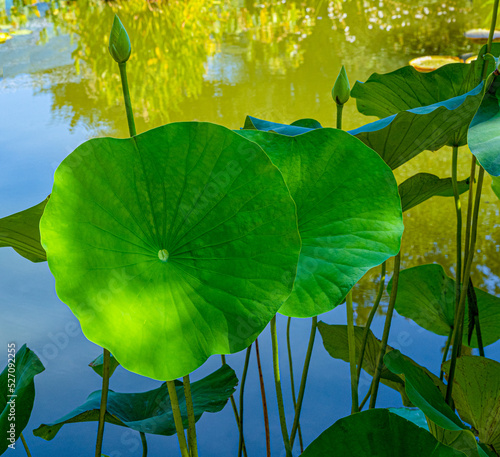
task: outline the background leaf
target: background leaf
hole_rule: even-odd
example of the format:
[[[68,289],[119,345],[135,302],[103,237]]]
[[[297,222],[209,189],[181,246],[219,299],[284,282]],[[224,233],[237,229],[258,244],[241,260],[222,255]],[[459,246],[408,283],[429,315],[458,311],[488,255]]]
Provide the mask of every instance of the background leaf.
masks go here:
[[[0,219],[0,247],[13,247],[15,251],[22,256],[33,262],[41,262],[47,260],[45,251],[41,245],[40,240],[39,222],[49,198],[48,196],[44,201],[28,209]]]
[[[109,391],[108,396],[107,412],[105,418],[106,422],[130,428],[139,432],[162,435],[172,435],[176,433],[172,410],[166,383],[163,383],[159,388],[141,393],[120,393]],[[196,422],[206,412],[213,413],[221,411],[234,391],[238,381],[233,370],[226,364],[210,375],[191,384],[194,411]],[[43,424],[33,431],[34,435],[50,441],[65,424],[92,421],[98,421],[101,393],[101,389],[90,394],[85,403],[61,418],[48,424]],[[188,428],[188,422],[183,384],[176,380],[176,389],[179,400],[184,427]]]

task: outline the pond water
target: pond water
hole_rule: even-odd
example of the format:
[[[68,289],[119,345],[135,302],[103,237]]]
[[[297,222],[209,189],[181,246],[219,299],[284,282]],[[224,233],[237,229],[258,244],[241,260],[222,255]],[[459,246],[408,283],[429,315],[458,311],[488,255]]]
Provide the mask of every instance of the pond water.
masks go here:
[[[341,65],[345,65],[351,82],[367,79],[372,72],[389,72],[422,55],[460,55],[477,52],[479,46],[464,39],[465,30],[486,25],[486,14],[468,0],[399,2],[376,0],[277,2],[255,3],[248,1],[172,1],[161,3],[133,0],[118,4],[88,0],[27,5],[9,0],[0,0],[0,22],[34,31],[30,35],[16,36],[0,46],[0,218],[37,204],[50,193],[54,170],[63,158],[85,140],[98,136],[128,136],[117,67],[107,52],[107,39],[114,12],[118,12],[131,37],[133,53],[128,69],[138,133],[170,121],[195,120],[216,122],[231,128],[242,127],[246,114],[279,122],[291,122],[300,118],[315,118],[328,127],[335,124],[335,107],[329,93]],[[75,457],[93,455],[96,423],[66,425],[51,443],[33,436],[31,430],[62,416],[84,401],[89,393],[100,388],[101,379],[86,365],[102,351],[84,338],[75,317],[54,293],[54,282],[46,263],[36,265],[18,256],[12,249],[0,250],[1,367],[7,362],[7,342],[25,343],[39,355],[47,370],[36,377],[36,401],[25,435],[34,457],[69,455]],[[350,412],[349,365],[329,357],[318,334],[313,354],[301,422],[305,445],[336,420]],[[402,268],[437,262],[453,275],[455,215],[452,199],[435,198],[406,213]],[[486,178],[480,216],[474,284],[491,293],[500,294],[500,205]],[[445,338],[430,333],[396,314],[388,343],[438,373]],[[198,423],[198,440],[201,456],[235,456],[237,449],[237,430],[230,404],[220,414],[204,416]],[[245,434],[249,456],[265,456],[265,439],[256,361],[253,353],[246,386]],[[269,329],[259,337],[270,418],[273,456],[283,455],[272,371]],[[396,171],[398,183],[418,172],[429,172],[444,177],[451,176],[451,150],[443,149],[435,153],[425,152]],[[103,452],[112,457],[141,456],[139,434],[107,424]],[[378,268],[370,272],[353,290],[358,324],[363,325],[376,291]],[[155,388],[161,383],[125,371],[120,366],[111,379],[111,390],[135,393]],[[309,336],[310,319],[295,319],[292,323],[295,374],[299,378]],[[278,315],[284,394],[291,428],[292,409],[285,341],[286,319]],[[179,455],[176,437],[149,436],[149,456]],[[358,114],[353,101],[344,108],[344,128],[350,129],[374,120]],[[402,406],[399,394],[381,385],[378,406]],[[327,323],[346,323],[344,305],[319,317]],[[213,357],[191,376],[198,379],[220,367],[220,357]],[[461,148],[459,178],[468,177],[469,151]],[[386,294],[372,327],[376,335],[381,337]],[[228,356],[228,363],[241,375],[244,353]],[[486,356],[500,360],[500,342],[486,348]],[[360,397],[365,395],[370,378],[361,378]],[[20,443],[6,455],[25,455]]]

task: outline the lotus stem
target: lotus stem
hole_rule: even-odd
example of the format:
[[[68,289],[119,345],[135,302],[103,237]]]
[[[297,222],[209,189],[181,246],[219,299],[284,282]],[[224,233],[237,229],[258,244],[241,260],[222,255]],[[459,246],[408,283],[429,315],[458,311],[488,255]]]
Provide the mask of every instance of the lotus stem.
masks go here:
[[[180,409],[175,383],[174,381],[167,381],[167,386],[169,394],[177,436],[182,457],[190,457],[186,440],[181,412]]]
[[[24,448],[28,457],[31,457],[31,454],[26,441],[22,433],[20,433],[20,437]]]
[[[452,160],[452,183],[456,215],[456,253],[457,257],[456,266],[455,299],[455,315],[457,312],[461,288],[462,260],[462,212],[457,179],[458,157],[458,147],[453,145]]]
[[[256,356],[258,368],[260,385],[262,401],[263,409],[264,420],[266,439],[266,453],[267,457],[271,457],[270,437],[270,433],[268,413],[264,382],[261,364],[259,348],[258,337],[255,341]]]
[[[240,419],[238,411],[234,397],[234,395],[231,395],[230,399],[233,411],[238,429],[238,434],[239,432],[241,427],[240,423]],[[247,455],[246,446],[243,438],[243,453],[244,457],[248,457]],[[226,359],[225,355],[221,355],[222,366],[226,364]]]
[[[140,435],[142,444],[143,452],[142,457],[147,457],[148,450],[146,437],[144,432],[140,432]]]
[[[272,341],[273,361],[274,377],[275,381],[276,395],[280,420],[281,429],[286,453],[286,457],[292,457],[291,445],[288,434],[284,406],[279,367],[279,362],[278,341],[276,327],[276,314],[272,319],[270,325],[271,337]]]
[[[292,398],[293,402],[294,410],[296,410],[297,400],[296,402],[295,383],[294,381],[293,362],[291,346],[290,330],[291,326],[291,317],[288,317],[287,324],[287,344],[289,363],[290,374],[291,386]],[[299,442],[301,450],[301,454],[303,451],[303,442],[300,423],[299,421],[298,426],[298,430]]]
[[[244,391],[247,374],[251,352],[252,344],[246,349],[246,354],[244,366],[241,381],[239,403],[240,409],[239,407],[240,420],[239,437],[238,456],[241,457],[243,448],[244,434],[243,432],[244,428],[244,424],[243,420],[244,416]]]
[[[337,109],[336,126],[337,129],[342,129],[342,122],[343,106],[345,105],[341,104],[336,104]]]
[[[352,290],[350,290],[346,298],[347,324],[349,359],[350,368],[351,388],[351,399],[352,397],[351,415],[359,411],[358,406],[358,388],[357,379],[356,356],[356,345],[354,325],[354,314],[353,305]]]
[[[183,385],[185,394],[187,414],[188,416],[188,437],[189,449],[191,457],[198,457],[198,453],[196,431],[196,422],[195,417],[192,397],[191,392],[190,380],[189,375],[183,376]]]
[[[373,378],[372,380],[367,393],[363,399],[359,406],[359,411],[362,411],[363,408],[367,402],[370,397],[373,384]]]
[[[452,328],[449,333],[445,346],[442,361],[441,366],[446,362],[453,334],[453,328]],[[440,380],[442,381],[444,377],[444,373],[441,367],[440,372]]]
[[[383,358],[385,354],[394,310],[397,294],[399,278],[401,254],[401,248],[399,252],[395,257],[394,262],[394,271],[392,280],[393,282],[384,328],[383,335],[378,356],[376,369],[373,380],[373,384],[371,390],[371,397],[369,407],[369,409],[375,408],[378,390],[383,364]]]
[[[471,154],[471,165],[469,186],[468,205],[467,211],[466,226],[465,238],[464,259],[464,268],[467,261],[468,256],[469,252],[470,242],[470,235],[472,219],[473,208],[474,194],[473,195],[474,187],[475,176],[476,164],[476,160],[475,156]]]
[[[298,427],[300,416],[302,404],[304,396],[308,372],[309,367],[313,348],[316,334],[317,324],[317,316],[312,317],[312,323],[311,328],[310,337],[306,354],[298,396],[297,400],[297,404],[295,410],[295,415],[290,438],[290,442],[292,449]]]
[[[495,30],[498,11],[499,4],[499,0],[494,0],[493,11],[489,34],[487,44],[487,53],[491,53],[492,44]],[[483,71],[482,80],[486,79],[487,73],[488,64],[486,60],[483,64]]]
[[[475,321],[476,337],[477,335],[479,353],[481,357],[485,357],[484,347],[483,345],[482,336],[480,328],[479,316],[477,314],[474,318]]]
[[[367,341],[371,325],[379,305],[385,288],[386,268],[386,261],[384,261],[381,266],[381,273],[379,286],[376,298],[373,306],[369,314],[363,333],[363,337],[357,367],[356,382],[358,386],[365,353]]]
[[[110,353],[107,349],[103,349],[103,360],[102,383],[101,397],[99,413],[98,429],[97,434],[96,444],[95,457],[101,457],[102,453],[102,447],[104,431],[106,410],[109,385],[110,363]]]
[[[126,68],[126,62],[118,63],[119,67],[122,85],[123,94],[125,105],[130,136],[132,137],[136,135],[135,121],[134,120],[132,107],[129,90],[128,83]]]
[[[454,333],[452,341],[452,355],[450,365],[447,389],[446,394],[446,401],[451,407],[452,401],[452,392],[457,358],[462,344],[463,334],[463,325],[465,309],[465,305],[467,294],[467,287],[463,287],[461,292],[458,311],[455,316],[454,325]],[[466,264],[465,271],[463,278],[464,284],[468,284],[473,260],[476,240],[479,210],[484,174],[484,167],[479,167],[477,188],[475,198],[471,230],[471,239],[469,253]]]

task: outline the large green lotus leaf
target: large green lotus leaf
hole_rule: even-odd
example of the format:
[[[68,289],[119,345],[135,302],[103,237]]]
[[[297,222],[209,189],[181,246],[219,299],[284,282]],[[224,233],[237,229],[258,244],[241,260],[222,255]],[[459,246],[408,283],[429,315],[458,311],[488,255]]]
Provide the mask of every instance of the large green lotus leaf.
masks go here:
[[[471,424],[474,429],[478,431],[478,436],[481,442],[488,444],[498,451],[500,447],[500,363],[484,357],[468,356],[461,356],[457,361],[453,387],[453,397],[457,411],[464,421]],[[443,370],[448,374],[450,362],[446,362],[443,366]]]
[[[491,186],[496,196],[500,199],[500,177],[492,177],[492,182]]]
[[[43,245],[47,252],[50,268],[56,279],[56,292],[79,318],[84,334],[92,341],[110,350],[126,369],[159,380],[175,379],[194,371],[211,355],[238,352],[253,342],[291,293],[300,251],[295,205],[280,173],[259,146],[223,127],[207,123],[187,122],[166,125],[128,139],[101,138],[86,142],[69,155],[56,170],[53,191],[40,224]]]
[[[45,251],[41,245],[40,240],[39,222],[49,198],[48,196],[44,201],[28,209],[0,219],[0,247],[12,247],[17,253],[33,262],[41,262],[47,260]]]
[[[459,450],[469,457],[486,457],[483,449],[480,449],[473,433],[466,430],[448,430],[440,427],[430,420],[427,420],[429,432],[440,442],[445,445]]]
[[[339,359],[349,363],[349,353],[347,329],[347,325],[330,325],[323,322],[318,322],[318,329],[322,337],[324,347],[332,358]],[[362,368],[369,374],[373,376],[376,370],[378,354],[380,349],[380,342],[370,330],[368,336]],[[406,394],[403,379],[399,376],[394,374],[390,371],[384,365],[381,374],[381,382],[391,388],[397,391],[402,395],[403,403],[408,406],[412,404]],[[356,353],[359,354],[361,350],[364,328],[355,326]],[[394,349],[388,345],[386,352]]]
[[[130,428],[139,432],[162,435],[172,435],[176,432],[170,400],[166,383],[163,383],[159,388],[141,393],[121,393],[110,391],[108,393],[107,410],[105,418],[106,422]],[[210,375],[191,384],[191,389],[195,418],[197,422],[204,412],[215,413],[221,411],[234,391],[238,381],[234,371],[226,364]],[[61,418],[48,424],[43,424],[33,431],[34,435],[38,436],[46,440],[52,440],[64,424],[93,421],[98,421],[101,393],[101,389],[90,394],[85,403]],[[188,428],[188,422],[183,383],[175,381],[184,428]]]
[[[398,186],[403,212],[404,212],[435,196],[449,197],[453,197],[453,187],[451,178],[440,178],[435,175],[427,173],[419,173],[407,179]],[[459,195],[469,190],[469,179],[458,181],[458,185]]]
[[[381,263],[398,252],[403,229],[401,205],[396,183],[392,172],[374,152],[345,132],[336,129],[322,128],[293,137],[274,133],[252,130],[240,130],[240,134],[260,145],[283,174],[284,178],[297,205],[298,222],[302,243],[302,248],[293,293],[280,310],[281,314],[294,317],[308,317],[329,311],[342,302],[347,293],[369,269]]]
[[[468,133],[469,137],[469,148],[483,168],[491,175],[496,177],[500,175],[500,135],[499,131],[500,127],[500,76],[494,76],[491,80],[491,84],[487,90],[480,106],[470,125]]]
[[[425,150],[435,151],[448,144],[465,144],[467,128],[479,106],[483,95],[483,83],[481,82],[474,88],[465,94],[430,105],[399,112],[388,117],[347,132],[355,136],[372,149],[376,151],[391,168],[395,169],[416,156]],[[264,121],[247,116],[244,129],[257,129],[263,131],[271,131],[290,136],[306,133],[313,129],[305,127],[291,126]],[[455,139],[458,134],[460,141]]]
[[[423,328],[439,335],[448,336],[453,326],[454,320],[455,298],[455,281],[446,275],[443,267],[438,264],[426,264],[402,270],[399,277],[398,292],[395,308],[400,315],[412,319]],[[484,346],[495,343],[500,337],[500,298],[487,293],[475,287],[482,338]],[[476,334],[474,333],[471,340],[471,347],[478,347]],[[464,325],[468,327],[468,304],[465,314],[466,321]],[[463,344],[468,345],[468,335],[464,334]],[[388,283],[388,292],[392,287],[392,282]]]
[[[407,110],[435,104],[464,94],[472,90],[481,82],[484,62],[482,57],[486,52],[486,46],[483,46],[478,54],[479,58],[470,64],[460,63],[445,65],[431,72],[420,72],[411,66],[406,66],[386,74],[373,73],[366,82],[357,81],[351,92],[351,96],[356,98],[357,108],[362,114],[375,116],[382,118]],[[500,55],[500,44],[494,43],[490,52],[495,56]],[[488,61],[488,73],[492,72],[495,68],[493,61]]]
[[[9,363],[5,368],[0,375],[0,430],[2,430],[2,438],[0,441],[0,454],[2,454],[7,450],[9,445],[14,444],[26,426],[29,420],[33,406],[35,395],[34,377],[45,369],[42,363],[33,351],[32,351],[24,344],[15,354],[15,363],[9,358],[11,364],[9,373]],[[11,440],[10,430],[12,425],[14,425],[14,433]],[[5,348],[6,354],[14,354],[14,352],[8,352],[10,348]]]
[[[337,421],[308,446],[302,455],[304,457],[341,457],[345,456],[370,457],[464,457],[464,454],[440,443],[427,431],[404,418],[385,409],[373,409],[345,417]]]
[[[483,82],[467,93],[433,104],[399,112],[383,119],[365,125],[348,132],[354,135],[377,152],[392,169],[399,167],[425,150],[435,151],[446,145],[451,146],[455,145],[460,146],[467,144],[467,129],[479,106],[483,95]]]

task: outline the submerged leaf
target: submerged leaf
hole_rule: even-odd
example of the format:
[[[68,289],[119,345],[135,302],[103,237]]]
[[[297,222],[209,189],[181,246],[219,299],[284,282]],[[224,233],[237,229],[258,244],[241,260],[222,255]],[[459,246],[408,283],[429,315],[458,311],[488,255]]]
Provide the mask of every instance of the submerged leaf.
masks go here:
[[[491,446],[496,450],[500,450],[500,363],[487,358],[474,356],[463,356],[457,359],[453,388],[453,397],[457,411],[464,421],[471,424],[474,429],[478,431],[480,441]],[[449,373],[450,362],[446,362],[442,367],[445,372]]]
[[[324,128],[293,137],[269,132],[242,130],[237,132],[261,146],[282,173],[297,206],[298,224],[302,242],[302,248],[293,293],[280,310],[281,314],[294,317],[308,317],[329,311],[342,302],[348,292],[369,269],[380,264],[398,252],[403,229],[401,205],[395,179],[391,171],[375,153],[350,135],[340,130]]]
[[[130,428],[139,432],[162,435],[172,435],[176,433],[170,399],[166,383],[163,383],[160,388],[141,393],[121,393],[109,391],[108,395],[107,410],[105,418],[106,422]],[[233,370],[226,364],[205,378],[191,384],[191,389],[195,419],[199,420],[204,412],[215,413],[221,411],[235,390],[238,380]],[[63,425],[70,423],[98,421],[101,393],[101,389],[90,394],[85,403],[61,418],[48,424],[43,424],[33,431],[34,435],[49,441],[54,438]],[[176,387],[184,428],[188,428],[188,421],[183,384],[176,380]]]
[[[8,445],[14,444],[28,423],[34,403],[35,393],[34,377],[45,369],[43,365],[35,353],[24,345],[15,353],[8,350],[11,349],[16,349],[8,344],[7,349],[7,354],[15,354],[15,360],[12,360],[9,356],[8,360],[12,365],[9,371],[9,363],[5,368],[0,375],[0,429],[3,435],[0,441],[0,455],[8,449]],[[9,431],[13,430],[12,437]]]
[[[68,156],[56,170],[52,195],[41,221],[42,243],[47,252],[49,266],[56,279],[56,292],[79,319],[85,336],[100,346],[109,349],[126,369],[158,380],[168,380],[186,375],[204,363],[210,355],[239,352],[254,341],[291,293],[300,251],[295,205],[280,173],[259,146],[223,127],[207,123],[188,122],[169,124],[127,139],[100,138],[84,143]]]
[[[403,212],[404,212],[435,196],[449,197],[453,197],[453,187],[451,178],[440,178],[435,175],[427,173],[419,173],[402,182],[398,187],[401,199]],[[459,195],[469,190],[469,179],[458,182]]]
[[[0,219],[0,247],[11,247],[22,256],[33,262],[41,262],[47,260],[45,251],[40,242],[40,237],[39,222],[49,198],[48,196],[44,201],[28,209]]]
[[[400,457],[464,457],[463,453],[439,443],[429,432],[398,415],[392,413],[386,409],[372,409],[342,418],[326,430],[314,441],[309,445],[302,455],[304,457],[345,456]]]
[[[446,275],[443,266],[436,264],[427,264],[403,270],[400,273],[395,309],[401,315],[411,319],[424,328],[439,335],[448,336],[452,329],[454,322],[455,296],[455,281]],[[475,288],[482,338],[484,346],[494,343],[500,338],[500,298],[487,293],[479,289]],[[477,338],[475,332],[471,339],[470,347],[478,347]],[[465,317],[465,329],[468,325],[468,305],[467,303]],[[468,335],[464,333],[463,344],[468,345]],[[388,285],[388,291],[390,292],[392,285],[392,280]]]

